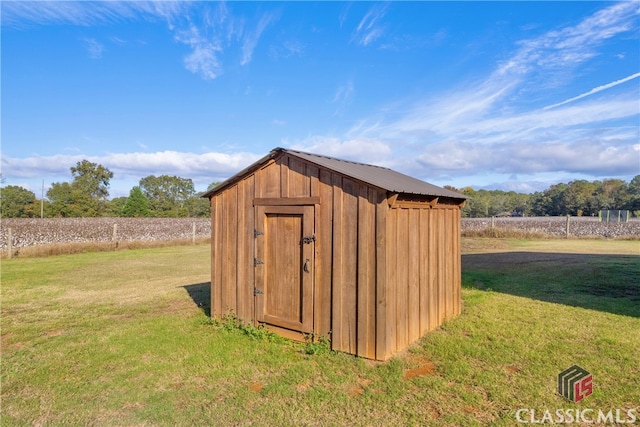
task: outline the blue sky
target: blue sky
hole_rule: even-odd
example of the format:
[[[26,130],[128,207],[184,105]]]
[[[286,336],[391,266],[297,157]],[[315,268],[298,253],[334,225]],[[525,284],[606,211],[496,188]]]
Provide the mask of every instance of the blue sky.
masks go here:
[[[278,146],[390,167],[434,184],[531,192],[576,179],[631,178],[640,173],[640,2],[630,2],[208,2],[2,2],[1,102],[2,172],[6,184],[27,187],[39,197],[42,184],[72,180],[69,169],[84,158],[112,170],[111,197],[126,196],[143,176],[168,174],[192,179],[199,191],[234,174]]]

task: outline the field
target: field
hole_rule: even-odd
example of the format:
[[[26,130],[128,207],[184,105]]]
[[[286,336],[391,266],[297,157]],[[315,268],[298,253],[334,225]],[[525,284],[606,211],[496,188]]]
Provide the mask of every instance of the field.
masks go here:
[[[1,323],[2,426],[33,425],[363,425],[406,426],[515,425],[517,410],[524,408],[540,420],[545,410],[570,409],[618,410],[623,421],[640,412],[640,249],[637,241],[583,240],[464,239],[463,244],[463,314],[384,364],[329,351],[325,343],[295,343],[280,339],[252,326],[238,326],[231,320],[211,321],[208,315],[209,245],[198,245],[2,260]],[[593,374],[594,393],[578,403],[569,402],[556,393],[557,373],[576,363]]]
[[[503,234],[516,233],[540,236],[583,238],[587,237],[640,239],[640,219],[634,218],[627,222],[616,223],[612,222],[600,222],[597,217],[498,217],[494,218],[462,218],[462,232],[466,235],[471,237],[477,233],[492,229]]]
[[[130,218],[102,217],[100,218],[31,218],[27,219],[19,218],[2,219],[0,226],[0,248],[6,249],[8,244],[8,230],[11,229],[12,237],[12,247],[18,249],[32,246],[77,243],[105,243],[140,241],[165,241],[185,239],[191,239],[195,233],[196,238],[203,238],[210,237],[210,218]]]
[[[39,256],[90,251],[98,251],[159,246],[171,242],[203,242],[211,237],[210,218],[107,218],[90,218],[4,219],[0,222],[0,246],[1,256],[8,256],[9,238],[9,230],[11,230],[11,256]],[[599,222],[598,218],[586,217],[571,217],[567,228],[567,217],[527,217],[523,218],[463,218],[461,224],[462,236],[475,237],[481,236],[504,237],[568,237],[575,238],[591,238],[640,239],[640,219],[633,219],[626,223],[611,223]]]

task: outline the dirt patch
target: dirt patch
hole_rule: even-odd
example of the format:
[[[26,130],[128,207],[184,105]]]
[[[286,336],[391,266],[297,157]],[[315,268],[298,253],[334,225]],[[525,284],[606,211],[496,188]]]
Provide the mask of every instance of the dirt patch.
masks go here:
[[[360,396],[364,394],[364,390],[362,387],[358,386],[354,386],[349,390],[349,394],[352,396]]]
[[[510,375],[514,375],[520,372],[521,369],[518,367],[513,365],[509,365],[505,367],[505,371]]]
[[[422,376],[431,375],[435,372],[436,367],[434,363],[430,362],[426,362],[421,366],[417,368],[408,370],[405,373],[404,378],[409,379]]]
[[[429,375],[433,375],[436,371],[436,367],[435,363],[431,362],[425,355],[414,355],[407,360],[415,367],[405,370],[404,378],[408,380],[413,378],[418,377]]]
[[[249,386],[249,390],[252,392],[259,393],[263,390],[264,386],[261,382],[252,382]]]

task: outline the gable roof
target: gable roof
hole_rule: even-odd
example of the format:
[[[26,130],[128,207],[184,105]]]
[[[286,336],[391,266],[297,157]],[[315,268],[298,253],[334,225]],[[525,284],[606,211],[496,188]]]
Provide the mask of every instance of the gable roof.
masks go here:
[[[371,185],[391,192],[398,193],[466,199],[464,195],[428,183],[384,167],[344,160],[326,156],[275,147],[269,154],[202,195],[202,197],[210,197],[239,180],[246,175],[257,169],[270,160],[285,154],[295,157]]]

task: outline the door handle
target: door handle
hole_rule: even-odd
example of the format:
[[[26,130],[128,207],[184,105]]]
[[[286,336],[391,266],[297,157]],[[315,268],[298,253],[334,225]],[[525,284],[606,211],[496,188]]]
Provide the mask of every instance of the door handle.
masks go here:
[[[305,264],[304,262],[303,268],[304,272],[309,273],[310,273],[309,267],[310,259],[306,259]]]

